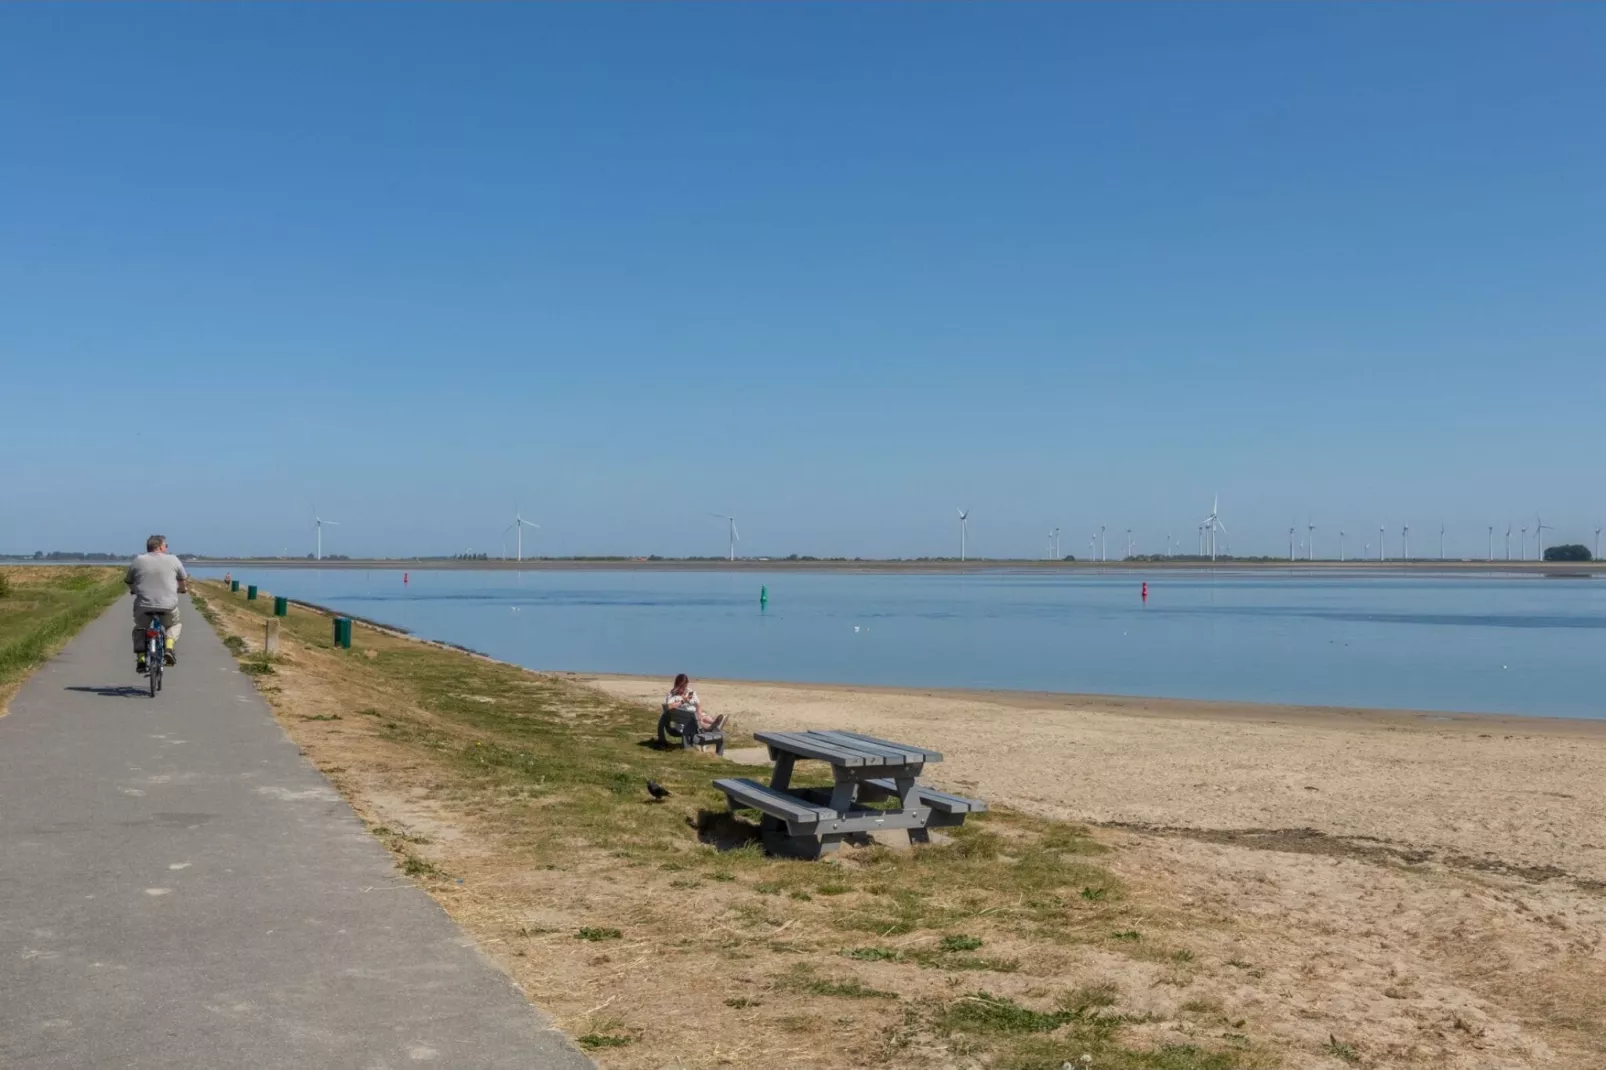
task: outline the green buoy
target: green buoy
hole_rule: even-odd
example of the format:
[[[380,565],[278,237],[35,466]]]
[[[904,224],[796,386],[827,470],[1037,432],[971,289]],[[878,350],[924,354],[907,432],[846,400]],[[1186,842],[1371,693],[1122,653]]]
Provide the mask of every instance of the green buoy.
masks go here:
[[[767,589],[767,585],[761,585],[760,602],[761,610],[767,608],[768,596]]]

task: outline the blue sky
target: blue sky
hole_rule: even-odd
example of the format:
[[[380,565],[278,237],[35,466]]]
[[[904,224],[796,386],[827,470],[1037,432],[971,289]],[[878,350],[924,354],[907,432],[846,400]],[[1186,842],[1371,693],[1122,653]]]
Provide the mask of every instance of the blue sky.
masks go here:
[[[1134,529],[1140,551],[1187,539],[1217,492],[1236,552],[1285,552],[1290,524],[1317,523],[1320,554],[1347,531],[1451,529],[1450,553],[1482,553],[1488,525],[1554,523],[1555,538],[1589,540],[1606,507],[1599,476],[1606,331],[1606,8],[1581,5],[988,5],[6,6],[0,10],[0,383],[14,459],[0,504],[0,550],[132,548],[153,527],[201,552],[310,552],[312,507],[340,521],[325,549],[355,553],[498,551],[515,502],[544,525],[537,545],[549,553],[721,553],[725,529],[708,511],[736,512],[748,554],[927,555],[955,551],[957,505],[970,508],[974,554],[1041,555],[1050,526],[1079,554],[1097,525]]]

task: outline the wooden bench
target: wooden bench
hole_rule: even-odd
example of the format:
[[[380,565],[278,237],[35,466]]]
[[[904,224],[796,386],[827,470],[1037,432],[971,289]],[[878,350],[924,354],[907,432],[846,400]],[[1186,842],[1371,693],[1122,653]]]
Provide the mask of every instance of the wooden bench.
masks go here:
[[[683,749],[692,749],[711,744],[715,746],[716,754],[722,756],[725,748],[725,735],[722,729],[702,729],[694,711],[664,706],[657,727],[657,741],[661,747],[669,747],[669,736],[679,737]]]

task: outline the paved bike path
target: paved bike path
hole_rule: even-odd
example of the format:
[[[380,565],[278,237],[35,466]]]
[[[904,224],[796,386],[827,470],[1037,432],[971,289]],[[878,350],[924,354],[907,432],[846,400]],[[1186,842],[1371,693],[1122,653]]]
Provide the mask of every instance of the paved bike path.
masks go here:
[[[291,743],[209,626],[186,604],[179,665],[167,672],[162,694],[153,701],[134,672],[127,599],[90,625],[22,688],[0,723],[0,1068],[348,1067],[363,1070],[424,1066],[572,1070],[590,1067],[425,893],[405,879],[349,807]]]

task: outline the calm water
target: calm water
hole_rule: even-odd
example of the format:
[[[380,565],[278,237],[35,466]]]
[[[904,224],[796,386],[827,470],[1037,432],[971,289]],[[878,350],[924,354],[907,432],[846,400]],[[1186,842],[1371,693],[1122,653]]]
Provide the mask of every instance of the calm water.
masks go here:
[[[401,571],[234,570],[234,576],[269,590],[392,624],[533,668],[669,676],[680,670],[695,676],[913,686],[992,688],[1587,717],[1606,717],[1606,580],[1540,578],[1161,574],[1151,577],[1149,604],[1139,601],[1140,573],[1048,577],[1010,574],[922,575],[604,571],[490,572],[414,571],[405,585]],[[769,586],[769,609],[759,611],[760,584]]]

